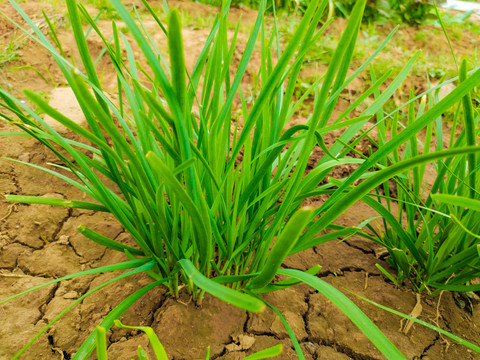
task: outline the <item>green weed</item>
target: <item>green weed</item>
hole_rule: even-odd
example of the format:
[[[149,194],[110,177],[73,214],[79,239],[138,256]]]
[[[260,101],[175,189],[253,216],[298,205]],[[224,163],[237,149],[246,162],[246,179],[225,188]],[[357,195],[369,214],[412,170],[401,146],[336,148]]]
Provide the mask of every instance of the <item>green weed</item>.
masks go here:
[[[3,67],[8,63],[12,62],[18,59],[19,59],[18,49],[19,51],[23,46],[19,43],[12,39],[8,44],[4,46],[2,50],[0,52],[0,69]]]

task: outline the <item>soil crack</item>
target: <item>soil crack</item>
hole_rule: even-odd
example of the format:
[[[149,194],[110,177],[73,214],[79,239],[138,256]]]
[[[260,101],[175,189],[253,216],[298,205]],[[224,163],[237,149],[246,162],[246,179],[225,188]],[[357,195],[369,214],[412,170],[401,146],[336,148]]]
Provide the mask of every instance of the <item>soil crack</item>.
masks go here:
[[[247,310],[246,315],[246,319],[244,323],[243,329],[244,333],[248,333],[248,323],[250,319],[250,314]]]
[[[342,273],[349,272],[366,272],[366,270],[362,268],[354,266],[348,266],[340,268],[340,269]]]
[[[347,240],[343,240],[344,243],[350,247],[351,247],[360,251],[365,254],[370,255],[375,255],[375,254],[374,250],[368,250],[364,248],[353,244]]]
[[[336,351],[340,353],[344,354],[353,359],[358,360],[377,360],[377,358],[365,354],[361,354],[356,352],[351,348],[347,346],[338,344],[338,343],[326,341],[324,340],[320,340],[319,345],[327,346],[332,348]]]
[[[57,237],[57,236],[60,232],[62,229],[64,225],[69,219],[71,216],[72,218],[72,209],[70,208],[68,208],[68,212],[66,216],[61,220],[58,223],[56,228],[52,234],[52,240],[54,241],[58,240]],[[61,195],[64,197],[61,193],[60,195]]]
[[[44,320],[45,314],[49,303],[55,298],[55,294],[60,285],[59,283],[54,283],[50,291],[48,293],[44,303],[42,303],[38,308],[39,313],[40,311],[40,315],[34,321],[35,326],[39,321],[40,321]]]
[[[56,353],[60,354],[62,360],[69,360],[73,357],[70,354],[56,346],[54,339],[55,338],[51,335],[48,335],[47,338],[52,351],[52,353]]]
[[[307,304],[307,308],[306,312],[302,315],[304,321],[305,327],[305,331],[307,334],[307,340],[308,340],[312,337],[312,333],[310,329],[308,318],[308,317],[312,310],[312,306],[310,302],[310,299],[311,295],[317,292],[316,290],[311,290],[305,297],[305,303]]]
[[[432,342],[432,343],[426,346],[423,351],[419,358],[422,359],[427,355],[428,350],[434,346],[438,341],[440,339],[440,335],[438,333],[436,337]]]

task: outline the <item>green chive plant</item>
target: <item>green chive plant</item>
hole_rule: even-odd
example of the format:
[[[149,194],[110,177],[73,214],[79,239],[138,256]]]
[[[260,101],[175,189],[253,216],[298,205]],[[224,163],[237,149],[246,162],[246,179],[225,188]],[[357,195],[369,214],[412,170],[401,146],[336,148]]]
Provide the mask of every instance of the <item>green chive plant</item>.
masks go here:
[[[31,104],[25,104],[4,90],[0,90],[1,117],[40,141],[58,156],[72,176],[66,176],[51,168],[43,168],[47,172],[57,176],[84,192],[92,201],[62,200],[10,194],[8,200],[25,203],[37,203],[110,212],[138,244],[134,248],[108,238],[84,226],[78,230],[94,242],[126,254],[130,261],[85,271],[49,282],[41,286],[83,275],[125,269],[131,270],[91,290],[71,304],[18,352],[16,359],[44,332],[67,311],[90,294],[119,279],[140,272],[148,273],[154,281],[127,297],[98,324],[107,331],[128,307],[147,292],[163,284],[176,297],[182,285],[199,304],[207,292],[231,304],[253,312],[260,312],[267,304],[257,295],[305,282],[332,300],[371,340],[388,359],[404,358],[401,354],[371,321],[342,293],[315,276],[321,267],[316,266],[306,272],[280,268],[285,257],[316,245],[360,230],[333,225],[333,220],[392,176],[427,162],[479,150],[471,147],[440,151],[405,160],[389,167],[381,167],[381,161],[466,95],[480,80],[480,72],[475,72],[454,91],[367,159],[348,158],[349,145],[364,124],[381,109],[407,76],[416,59],[412,58],[401,72],[360,116],[352,116],[352,111],[383,84],[390,74],[386,73],[335,119],[331,119],[340,94],[351,81],[362,72],[385,45],[393,33],[382,43],[371,57],[347,79],[347,75],[361,22],[365,0],[357,2],[326,73],[320,76],[299,100],[292,96],[306,52],[319,41],[327,24],[319,28],[318,23],[328,4],[327,0],[311,1],[290,41],[282,50],[274,18],[271,32],[265,22],[266,0],[261,1],[258,15],[237,67],[232,69],[233,55],[237,47],[238,25],[231,37],[227,32],[228,1],[224,3],[192,71],[186,69],[179,12],[167,8],[169,26],[164,25],[146,1],[142,1],[167,39],[169,60],[164,58],[139,18],[135,19],[119,0],[110,1],[129,31],[130,39],[112,22],[113,39],[106,38],[85,8],[74,0],[67,0],[68,11],[81,62],[78,66],[67,59],[54,29],[50,28],[54,46],[14,0],[9,0],[31,28],[22,30],[50,52],[76,96],[89,126],[80,126],[53,108],[39,94],[24,90]],[[105,92],[87,45],[87,36],[94,31],[102,40],[117,77],[117,95]],[[261,60],[251,102],[247,102],[241,85],[249,62],[256,50]],[[314,108],[306,124],[288,127],[289,121],[310,94],[315,94]],[[78,135],[84,141],[75,141],[62,137],[39,116],[39,112],[45,113]],[[328,183],[328,175],[334,167],[352,163],[360,166],[351,176],[336,183]],[[91,334],[76,353],[74,359],[85,359],[95,349],[95,334]],[[305,175],[309,158],[315,146],[323,148],[326,154],[312,171]],[[305,199],[331,193],[328,200],[317,209],[301,207]],[[339,129],[346,129],[329,150],[322,139],[326,133]],[[232,125],[232,115],[240,107],[241,120]],[[291,337],[300,359],[304,358],[297,341]],[[133,46],[141,50],[144,59],[135,58]],[[92,31],[84,32],[82,21],[88,22]],[[361,177],[364,181],[354,188],[349,185]],[[286,280],[274,282],[276,274],[286,276]],[[380,166],[380,170],[370,171],[373,166]]]
[[[473,152],[460,154],[445,160],[441,159],[433,163],[435,176],[431,179],[425,178],[427,167],[423,164],[399,174],[394,178],[394,182],[386,182],[377,189],[377,198],[367,197],[365,201],[382,215],[384,225],[381,231],[370,225],[379,243],[386,247],[389,253],[388,261],[397,271],[397,276],[393,277],[384,268],[380,270],[395,283],[402,283],[404,279],[409,279],[419,293],[424,290],[435,293],[442,290],[463,291],[479,291],[480,285],[472,285],[468,283],[480,275],[480,238],[478,234],[480,230],[480,214],[470,205],[479,198],[478,156]],[[446,147],[450,149],[458,149],[477,146],[479,127],[479,115],[474,110],[470,93],[466,94],[458,105],[450,134],[444,134],[445,128],[441,116],[427,126],[423,143],[413,135],[402,153],[397,148],[384,164],[390,166],[409,159],[417,158],[420,153],[429,154],[434,149],[440,150]],[[428,104],[425,95],[416,110],[412,100],[408,107],[408,124],[413,124],[423,115],[428,105],[432,106],[438,99],[437,93],[430,92]],[[379,126],[380,132],[377,146],[381,146],[387,135],[393,138],[398,135],[400,124],[397,117],[393,122],[389,134],[385,134],[385,126]],[[466,62],[463,60],[460,70],[460,82],[465,81],[467,75]],[[399,208],[396,217],[392,213],[392,208]],[[449,141],[445,144],[444,135],[448,135]],[[462,131],[457,135],[458,124]],[[392,193],[396,194],[394,198],[390,197]]]

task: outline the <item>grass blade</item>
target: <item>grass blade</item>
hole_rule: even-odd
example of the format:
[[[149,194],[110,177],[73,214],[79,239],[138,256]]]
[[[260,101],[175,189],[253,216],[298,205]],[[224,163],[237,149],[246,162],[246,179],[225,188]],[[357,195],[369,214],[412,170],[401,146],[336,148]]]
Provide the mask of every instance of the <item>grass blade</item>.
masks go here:
[[[466,136],[467,146],[476,146],[476,137],[475,124],[474,111],[471,96],[468,92],[462,99],[464,114],[464,123]],[[476,196],[476,159],[476,153],[471,153],[467,155],[468,159],[468,178],[470,186],[470,196],[473,200]],[[465,81],[467,77],[467,65],[466,60],[463,60],[461,64],[459,77],[461,82]]]
[[[480,201],[472,199],[467,197],[459,196],[444,194],[432,194],[431,196],[434,201],[436,201],[456,206],[470,209],[476,211],[480,211]]]
[[[140,330],[145,332],[150,342],[150,344],[158,360],[168,360],[168,357],[163,346],[160,342],[154,331],[151,327],[145,326],[130,326],[124,325],[118,320],[114,320],[114,323],[117,327],[122,328]]]
[[[72,274],[56,279],[47,282],[33,287],[25,291],[16,294],[6,299],[0,301],[0,305],[21,296],[31,292],[53,284],[63,281],[75,278],[75,277],[89,275],[128,269],[136,268],[145,264],[153,260],[149,258],[144,258],[105,266],[76,273]]]
[[[265,308],[265,304],[261,301],[252,297],[252,296],[244,294],[221,285],[209,279],[200,273],[188,259],[181,259],[179,262],[188,277],[195,285],[216,297],[228,303],[251,312],[259,313]]]
[[[354,293],[349,292],[361,299],[371,304],[388,312],[409,320],[429,328],[439,333],[448,337],[478,353],[480,353],[480,347],[469,342],[442,329],[423,321],[408,315],[402,313],[372,301]]]
[[[170,65],[172,85],[174,91],[179,105],[183,112],[185,113],[186,109],[186,91],[187,87],[186,80],[186,72],[182,30],[180,15],[177,9],[170,9],[168,16],[168,42],[170,61]]]
[[[298,270],[288,269],[282,269],[277,273],[292,277],[302,281],[311,286],[320,292],[347,315],[354,323],[388,359],[406,359],[403,355],[386,337],[370,319],[349,299],[345,295],[335,288],[321,279]]]
[[[97,326],[95,330],[95,339],[97,354],[97,359],[100,360],[108,360],[107,352],[106,335],[106,331],[104,327],[98,326]]]
[[[280,355],[281,354],[283,349],[283,345],[282,344],[278,344],[278,345],[273,346],[263,350],[259,351],[244,358],[244,360],[257,360],[275,357]]]
[[[106,212],[110,212],[104,205],[98,204],[88,202],[55,198],[52,198],[36,196],[32,196],[16,195],[11,194],[6,196],[6,200],[13,202],[29,204],[42,204],[46,205],[59,206],[71,208],[77,208],[89,210]]]
[[[167,279],[164,279],[157,281],[150,284],[137,291],[129,296],[113,309],[101,322],[98,326],[104,327],[107,331],[111,328],[113,324],[115,319],[119,318],[130,306],[144,295],[149,291],[155,287],[167,281]],[[88,358],[95,346],[95,338],[93,332],[84,342],[77,352],[76,352],[72,360],[80,360]]]
[[[117,251],[123,252],[127,251],[133,255],[143,256],[145,255],[143,251],[139,249],[126,245],[120,243],[116,241],[106,237],[90,229],[83,225],[82,225],[77,228],[78,231],[91,240],[99,244]]]
[[[313,208],[303,208],[294,213],[281,233],[277,238],[268,257],[267,258],[264,266],[259,275],[251,280],[248,284],[248,288],[253,289],[262,288],[271,282],[284,260],[296,243],[300,234],[301,234],[311,219],[313,212]]]

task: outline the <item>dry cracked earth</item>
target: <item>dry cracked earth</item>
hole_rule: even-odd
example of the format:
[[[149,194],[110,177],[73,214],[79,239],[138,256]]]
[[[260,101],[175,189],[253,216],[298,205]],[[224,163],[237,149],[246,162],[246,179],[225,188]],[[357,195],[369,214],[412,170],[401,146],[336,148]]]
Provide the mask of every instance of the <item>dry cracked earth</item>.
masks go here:
[[[394,272],[385,261],[385,251],[373,243],[357,238],[333,241],[287,258],[284,264],[286,268],[305,270],[318,263],[323,267],[318,277],[346,293],[409,359],[480,359],[479,355],[439,334],[422,326],[405,323],[398,318],[359,300],[351,292],[407,314],[421,306],[420,318],[475,343],[480,344],[480,304],[461,308],[449,292],[433,298],[423,294],[418,298],[408,284],[399,287],[386,280],[376,267],[377,263]],[[75,229],[84,224],[110,238],[129,243],[133,240],[109,214],[37,205],[21,205],[9,203],[2,195],[0,199],[0,300],[49,280],[84,270],[126,260],[123,254],[102,247],[86,239]],[[201,306],[194,305],[184,293],[178,300],[166,296],[163,288],[155,288],[127,310],[121,319],[124,324],[152,326],[172,360],[203,358],[209,346],[212,359],[241,359],[251,353],[279,343],[285,344],[281,359],[297,359],[292,343],[280,318],[270,308],[261,314],[250,314],[207,295]],[[20,359],[71,359],[76,350],[106,314],[127,296],[152,281],[147,275],[135,275],[116,282],[82,299],[85,294],[119,274],[98,274],[65,281],[18,298],[0,306],[0,359],[9,359],[33,337],[68,306],[78,303],[42,334]],[[281,313],[290,325],[308,359],[384,359],[381,354],[344,314],[321,294],[306,285],[298,285],[292,288],[264,295],[265,299]],[[1,71],[1,81],[12,89],[28,88],[47,93],[60,109],[74,116],[76,109],[68,97],[68,91],[48,84],[32,71],[13,69],[28,64],[42,69],[47,68],[56,82],[61,83],[61,76],[46,53],[28,40],[20,51],[21,58]],[[37,169],[1,158],[0,163],[0,194],[34,195],[84,200],[83,195],[64,182]],[[0,156],[44,166],[59,161],[38,143],[25,137],[3,136],[0,145]],[[110,359],[132,359],[139,344],[148,349],[148,339],[142,332],[115,328],[107,333]],[[365,205],[359,204],[339,219],[342,225],[355,225],[376,214]],[[199,51],[205,30],[188,30],[185,34],[190,52]],[[31,16],[40,16],[41,6],[32,1],[22,5]],[[4,40],[14,32],[12,26],[2,18],[0,28]],[[11,125],[0,122],[0,132],[16,131]],[[0,2],[0,10],[15,17],[9,5]],[[195,11],[213,11],[196,3]],[[64,27],[60,34],[65,40],[70,36]]]

